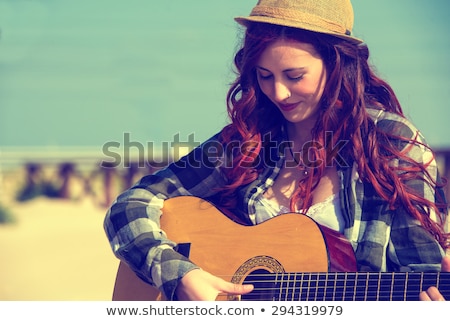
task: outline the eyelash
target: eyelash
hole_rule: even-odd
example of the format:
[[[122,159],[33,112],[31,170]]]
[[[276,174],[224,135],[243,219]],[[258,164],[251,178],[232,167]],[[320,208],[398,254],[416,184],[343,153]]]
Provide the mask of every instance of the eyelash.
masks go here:
[[[287,78],[293,81],[298,81],[302,80],[304,76],[302,75],[298,77],[289,77]]]
[[[299,81],[303,79],[304,75],[302,75],[298,77],[291,77],[287,76],[287,77],[290,81],[294,81],[295,82]],[[268,80],[274,76],[272,75],[264,76],[260,74],[258,74],[258,77],[262,80]]]
[[[258,74],[258,77],[263,80],[267,80],[271,78],[272,76],[273,75],[264,76],[260,74]]]

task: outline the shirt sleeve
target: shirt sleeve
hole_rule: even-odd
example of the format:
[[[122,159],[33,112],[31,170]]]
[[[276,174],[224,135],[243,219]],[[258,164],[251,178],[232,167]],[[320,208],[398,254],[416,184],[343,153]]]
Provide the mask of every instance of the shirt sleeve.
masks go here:
[[[427,214],[436,222],[440,224],[446,220],[447,213],[446,208],[447,202],[444,191],[442,187],[442,180],[440,176],[435,156],[432,150],[429,148],[425,139],[418,129],[406,119],[401,118],[393,120],[388,119],[378,123],[386,123],[381,127],[389,128],[394,135],[409,138],[409,142],[405,140],[390,140],[395,146],[405,154],[406,158],[401,160],[397,159],[392,160],[392,167],[396,168],[399,175],[404,175],[408,177],[405,181],[408,189],[416,195],[429,201],[438,204],[441,210],[437,213],[431,209]],[[409,169],[412,168],[412,162],[419,163],[427,172],[410,172]]]
[[[424,229],[417,220],[415,220],[409,215],[401,211],[397,211],[393,219],[390,234],[390,240],[388,248],[389,265],[388,269],[394,271],[412,271],[421,272],[434,271],[438,272],[441,268],[441,262],[445,252],[433,236]]]
[[[207,198],[216,193],[216,188],[224,184],[225,180],[221,173],[219,160],[220,156],[217,152],[220,148],[215,136],[178,161],[170,164],[165,168],[151,175],[143,177],[136,185],[119,195],[108,211],[104,220],[104,228],[114,254],[123,261],[142,279],[159,289],[168,300],[174,299],[174,292],[179,281],[187,272],[198,267],[175,250],[176,244],[168,238],[160,226],[160,218],[162,214],[165,200],[172,197],[186,195],[192,195],[203,198]]]
[[[410,138],[409,142],[402,140],[393,143],[408,157],[402,160],[394,159],[392,166],[398,169],[399,176],[405,174],[409,177],[406,181],[407,188],[417,196],[439,204],[444,208],[447,202],[442,188],[438,186],[434,188],[436,182],[440,183],[438,168],[433,151],[427,146],[424,138],[417,128],[406,119],[387,119],[379,121],[378,125],[389,129],[395,135],[402,137]],[[437,241],[418,221],[407,214],[403,208],[399,208],[392,213],[393,217],[390,232],[390,242],[388,248],[389,262],[394,265],[391,269],[402,267],[412,271],[439,271],[442,257],[446,254]],[[432,209],[421,209],[424,215],[429,215],[432,220],[439,224],[443,224],[446,219],[447,212],[444,210],[437,212]],[[428,174],[409,172],[412,162],[422,165],[426,170]]]
[[[381,198],[370,183],[358,181],[358,184],[354,185],[355,211],[355,225],[348,229],[347,234],[354,244],[359,270],[376,271],[438,271],[445,252],[436,239],[413,217],[401,206],[391,208],[388,202]],[[442,204],[445,208],[446,201],[442,188],[433,188],[435,182],[439,182],[438,168],[432,152],[426,145],[425,141],[421,134],[408,120],[401,116],[379,110],[374,118],[377,127],[389,134],[387,143],[405,154],[406,159],[399,159],[393,156],[389,165],[396,169],[398,175],[404,175],[406,188],[417,196]],[[445,210],[437,213],[432,210],[422,209],[424,214],[429,216],[439,224],[441,220],[445,220],[447,214]],[[422,165],[427,169],[427,174],[412,171],[411,161]]]

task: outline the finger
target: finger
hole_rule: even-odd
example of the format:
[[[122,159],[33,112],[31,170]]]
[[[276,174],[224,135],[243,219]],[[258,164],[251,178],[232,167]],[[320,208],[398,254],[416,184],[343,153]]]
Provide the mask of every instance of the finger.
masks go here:
[[[428,298],[428,300],[425,296],[425,294],[421,296],[424,298],[425,302],[426,300],[430,301],[445,301],[444,297],[442,295],[436,287],[431,287],[425,291],[426,295]],[[419,297],[420,299],[420,294]]]
[[[450,272],[450,258],[449,256],[445,256],[447,257],[444,257],[442,261],[441,270],[444,272]]]
[[[426,291],[421,291],[423,292],[420,292],[419,296],[419,300],[422,301],[431,301],[431,299],[428,295]]]
[[[224,282],[223,286],[221,287],[221,291],[225,293],[238,295],[241,294],[246,294],[252,291],[254,287],[253,286],[252,284],[236,284],[229,282]]]

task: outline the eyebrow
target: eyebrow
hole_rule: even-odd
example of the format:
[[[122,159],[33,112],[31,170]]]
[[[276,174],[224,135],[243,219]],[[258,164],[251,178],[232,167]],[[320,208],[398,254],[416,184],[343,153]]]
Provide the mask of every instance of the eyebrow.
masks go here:
[[[284,72],[299,71],[303,71],[307,68],[305,67],[299,67],[295,68],[289,68],[282,71]],[[257,69],[260,69],[268,72],[272,72],[270,70],[261,66],[256,66]]]

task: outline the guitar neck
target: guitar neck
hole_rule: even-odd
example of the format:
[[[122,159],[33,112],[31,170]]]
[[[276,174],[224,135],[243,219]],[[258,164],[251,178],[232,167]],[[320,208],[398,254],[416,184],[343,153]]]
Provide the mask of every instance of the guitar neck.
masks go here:
[[[418,272],[401,273],[397,272],[390,273],[372,272],[346,272],[296,273],[267,274],[257,274],[249,275],[244,283],[251,283],[255,286],[255,290],[240,299],[245,300],[263,300],[288,301],[292,300],[313,301],[402,301],[418,300],[418,293],[432,286],[437,286],[445,298],[450,298],[450,273]]]

